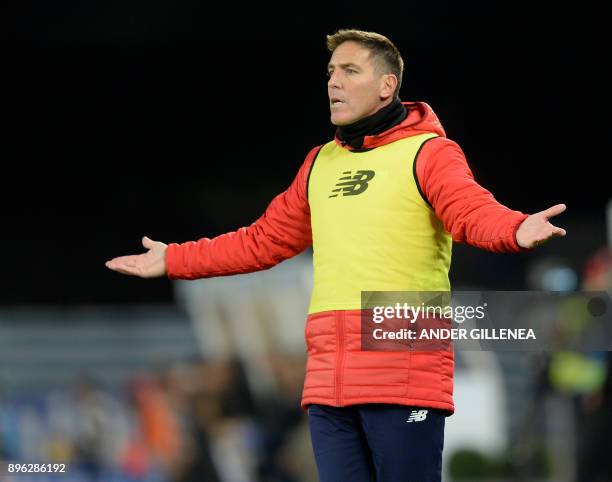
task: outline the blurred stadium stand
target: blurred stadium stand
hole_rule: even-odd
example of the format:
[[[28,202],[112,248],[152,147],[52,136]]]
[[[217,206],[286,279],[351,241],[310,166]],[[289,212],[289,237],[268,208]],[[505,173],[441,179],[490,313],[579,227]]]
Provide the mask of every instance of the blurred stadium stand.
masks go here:
[[[86,374],[104,384],[118,385],[141,373],[148,373],[169,363],[196,358],[199,352],[199,348],[194,337],[192,324],[185,314],[173,305],[142,305],[138,306],[109,307],[101,306],[60,308],[56,307],[18,308],[0,308],[0,386],[7,392],[30,390],[35,391],[75,383],[81,375]]]

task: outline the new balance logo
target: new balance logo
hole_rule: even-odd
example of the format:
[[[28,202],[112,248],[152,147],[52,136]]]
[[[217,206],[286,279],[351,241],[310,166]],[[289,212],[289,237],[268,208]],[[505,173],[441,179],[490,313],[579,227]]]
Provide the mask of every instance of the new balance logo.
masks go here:
[[[346,171],[342,173],[344,175],[338,181],[329,198],[336,197],[341,193],[344,196],[351,196],[363,193],[369,186],[368,182],[375,176],[375,172],[368,170],[357,170],[353,176],[351,171]]]
[[[428,412],[428,410],[413,410],[410,415],[407,421],[405,422],[409,423],[416,422],[420,422],[425,420]]]

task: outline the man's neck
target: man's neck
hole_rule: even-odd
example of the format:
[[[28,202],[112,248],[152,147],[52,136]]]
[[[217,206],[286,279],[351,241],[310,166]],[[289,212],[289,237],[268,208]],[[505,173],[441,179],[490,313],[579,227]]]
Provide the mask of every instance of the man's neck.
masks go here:
[[[407,112],[399,99],[394,99],[391,103],[381,108],[376,112],[349,125],[338,127],[336,135],[341,142],[348,145],[354,149],[359,149],[363,146],[364,136],[371,136],[379,134],[402,122],[407,117]]]

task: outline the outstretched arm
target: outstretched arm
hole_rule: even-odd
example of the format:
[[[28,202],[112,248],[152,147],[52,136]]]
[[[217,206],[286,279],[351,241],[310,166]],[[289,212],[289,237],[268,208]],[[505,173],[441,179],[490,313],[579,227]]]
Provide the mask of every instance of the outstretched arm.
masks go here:
[[[535,247],[553,237],[565,235],[565,230],[552,225],[547,219],[564,211],[565,205],[557,205],[539,213],[528,215],[508,208],[497,201],[491,193],[476,182],[460,147],[454,142],[445,138],[433,138],[423,146],[416,162],[417,179],[425,197],[455,241],[465,243],[494,252],[518,252]]]
[[[139,276],[144,278],[167,275],[170,279],[191,279],[238,274],[267,269],[299,253],[312,244],[312,238],[310,220],[310,211],[306,190],[306,184],[311,165],[318,152],[318,148],[311,150],[293,182],[287,190],[274,198],[262,216],[251,225],[216,237],[212,239],[206,238],[181,244],[171,244],[167,246],[163,243],[143,240],[143,245],[150,250],[145,254],[118,257],[106,263],[109,268],[125,274]]]

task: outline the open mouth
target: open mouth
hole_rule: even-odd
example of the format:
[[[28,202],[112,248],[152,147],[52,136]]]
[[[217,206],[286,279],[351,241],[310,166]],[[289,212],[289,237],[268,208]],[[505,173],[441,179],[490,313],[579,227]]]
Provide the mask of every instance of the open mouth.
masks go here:
[[[332,106],[337,106],[345,103],[341,100],[336,98],[331,98],[330,101]]]

